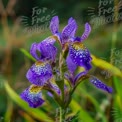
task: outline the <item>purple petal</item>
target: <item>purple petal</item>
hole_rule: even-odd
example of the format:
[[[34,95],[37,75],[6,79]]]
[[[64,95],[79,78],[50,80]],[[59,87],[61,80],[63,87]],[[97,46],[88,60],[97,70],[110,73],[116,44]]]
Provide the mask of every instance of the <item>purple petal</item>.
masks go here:
[[[70,75],[72,74],[65,73],[64,75],[68,82],[69,82],[74,85],[73,78],[74,77]]]
[[[64,28],[62,32],[62,42],[63,44],[67,42],[68,42],[68,40],[69,38],[74,36],[75,33],[77,28],[77,24],[75,20],[71,20],[73,21],[71,22],[66,26]]]
[[[57,85],[53,84],[52,83],[52,87],[57,93],[58,94],[60,95],[60,90]]]
[[[113,91],[111,87],[109,87],[101,81],[100,80],[93,76],[91,78],[90,76],[90,81],[93,85],[99,89],[101,89],[108,92],[108,93],[112,93]]]
[[[78,36],[74,38],[74,42],[77,41],[77,42],[81,42],[81,37]]]
[[[40,50],[41,54],[41,59],[44,59],[42,58],[47,59],[51,59],[53,62],[55,60],[57,52],[57,48],[54,46],[52,45],[55,43],[55,39],[51,38],[48,38],[38,44],[38,50]]]
[[[75,77],[73,82],[75,83],[76,82],[83,76],[87,74],[87,72],[85,71],[78,73]]]
[[[85,30],[82,36],[81,37],[81,41],[82,41],[86,40],[89,35],[91,31],[91,27],[88,22],[87,24],[86,22],[85,26]]]
[[[45,39],[46,40],[41,41],[42,44],[49,45],[51,44],[52,46],[54,44],[56,40],[52,37],[54,36],[51,36]]]
[[[71,74],[74,74],[75,71],[77,67],[78,66],[74,63],[69,55],[69,53],[66,59],[67,66]]]
[[[51,84],[51,87],[59,96],[61,92],[60,91],[60,90],[56,84]],[[53,96],[51,92],[48,92],[48,94],[50,97],[54,97]]]
[[[37,48],[38,44],[37,43],[33,43],[31,46],[30,50],[30,54],[37,60],[39,60],[40,59],[38,55],[37,54]]]
[[[68,21],[68,25],[69,24],[74,20],[73,17],[70,17]]]
[[[28,71],[26,75],[27,79],[33,84],[37,85],[42,86],[52,77],[52,71],[51,67],[48,63],[40,61],[37,62],[33,65],[32,66]]]
[[[35,108],[39,107],[40,106],[44,103],[44,100],[42,98],[41,87],[33,85],[30,86],[30,87],[23,91],[20,95],[21,98],[27,102],[28,102],[29,106]]]
[[[69,51],[69,55],[70,55],[72,61],[79,66],[86,68],[84,69],[86,70],[90,70],[91,68],[91,64],[90,64],[92,57],[91,59],[90,53],[86,47],[80,42],[74,42],[70,47]]]
[[[59,28],[59,21],[58,16],[54,16],[51,20],[50,25],[50,29],[52,33],[53,34],[59,33],[58,32]]]

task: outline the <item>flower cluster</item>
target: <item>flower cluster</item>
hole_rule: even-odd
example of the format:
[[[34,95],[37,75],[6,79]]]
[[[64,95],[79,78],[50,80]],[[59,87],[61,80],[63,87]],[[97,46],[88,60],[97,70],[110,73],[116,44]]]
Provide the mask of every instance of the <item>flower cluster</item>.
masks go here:
[[[66,100],[69,99],[64,97],[66,95],[71,95],[71,94],[75,89],[78,84],[83,80],[87,78],[88,78],[91,83],[98,88],[106,91],[110,93],[112,92],[112,88],[107,86],[94,76],[88,74],[88,71],[92,68],[91,64],[92,58],[89,51],[84,45],[82,42],[87,39],[91,31],[91,27],[87,22],[85,25],[85,30],[83,34],[79,37],[75,36],[76,31],[77,29],[77,25],[76,21],[72,17],[68,20],[68,24],[63,28],[62,32],[59,32],[59,21],[58,16],[54,16],[51,21],[50,24],[50,29],[53,35],[49,37],[39,43],[33,43],[30,50],[31,55],[36,59],[36,62],[31,66],[26,75],[27,79],[32,83],[32,85],[24,91],[20,95],[22,99],[29,103],[29,106],[34,108],[40,106],[44,103],[44,101],[42,97],[42,90],[46,90],[48,91],[48,95],[52,97],[57,98],[58,103],[60,104],[61,96],[62,98],[64,103],[68,104],[70,100]],[[79,67],[83,68],[83,72],[78,72]],[[69,83],[69,85],[66,84]]]

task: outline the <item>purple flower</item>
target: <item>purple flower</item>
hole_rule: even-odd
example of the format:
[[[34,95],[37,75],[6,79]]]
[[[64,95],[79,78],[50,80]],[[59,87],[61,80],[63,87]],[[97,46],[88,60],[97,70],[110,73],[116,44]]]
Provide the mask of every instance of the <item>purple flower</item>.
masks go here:
[[[62,38],[62,44],[64,44],[68,42],[70,43],[71,39],[75,36],[75,33],[77,29],[77,25],[76,21],[72,18],[70,18],[68,22],[68,25],[64,27],[64,29],[62,31],[61,37],[62,35],[61,40]]]
[[[78,66],[85,67],[83,68],[87,71],[90,70],[92,66],[91,67],[91,63],[90,65],[92,59],[89,51],[81,42],[86,39],[89,35],[91,31],[91,28],[89,24],[87,22],[85,25],[85,30],[82,36],[80,37],[75,37],[75,33],[77,29],[77,24],[75,20],[71,17],[68,21],[68,23],[64,28],[60,34],[59,31],[59,20],[57,16],[56,16],[54,17],[53,17],[50,23],[50,28],[53,34],[57,35],[60,40],[60,41],[62,45],[62,47],[66,47],[64,46],[68,44],[66,43],[68,43],[69,52],[66,60],[68,69],[69,69],[70,73],[74,73],[74,72]]]
[[[54,45],[55,41],[55,39],[51,37],[49,37],[39,43],[33,43],[30,50],[31,55],[37,60],[51,60],[52,62],[56,60],[55,59],[57,53],[57,49]],[[39,53],[41,54],[38,54]]]
[[[90,70],[91,68],[91,64],[90,64],[92,59],[90,53],[86,47],[80,42],[74,42],[69,48],[69,56],[68,54],[69,57],[67,58],[69,58],[73,61],[71,62],[74,63],[74,67],[80,66],[85,68],[85,70]],[[69,60],[67,60],[67,62],[68,68],[70,64],[68,63],[70,63]],[[71,71],[72,71],[70,67],[69,69]]]
[[[38,61],[33,65],[32,65],[30,69],[28,71],[26,75],[27,79],[33,84],[37,85],[42,86],[47,82],[48,82],[49,78],[50,80],[53,74],[52,73],[52,69],[49,63],[47,62]]]
[[[85,28],[84,32],[81,37],[76,37],[75,36],[74,41],[78,41],[81,42],[87,39],[91,31],[91,27],[88,22],[85,24]]]
[[[44,100],[42,98],[41,87],[40,86],[32,85],[30,87],[25,90],[20,94],[21,98],[27,102],[28,102],[29,106],[35,108],[41,106],[44,102]]]
[[[75,86],[79,81],[80,83],[80,80],[84,77],[85,79],[85,77],[89,78],[90,81],[95,87],[104,91],[108,91],[106,92],[111,93],[113,92],[113,89],[105,84],[100,80],[94,76],[88,75],[87,76],[87,72],[82,72],[78,73],[75,77],[73,77],[70,75],[66,73],[65,76],[66,79],[70,82],[71,82],[72,86]]]
[[[85,40],[86,40],[89,35],[91,31],[91,25],[90,27],[89,23],[87,23],[85,24],[85,28],[84,32],[81,37],[75,37],[75,34],[78,27],[77,28],[77,24],[75,20],[76,19],[71,18],[73,17],[69,18],[68,23],[64,28],[61,33],[60,31],[59,33],[59,20],[58,16],[54,16],[51,20],[50,25],[50,29],[53,35],[56,35],[60,40],[63,45],[64,43],[72,41],[72,42],[77,41],[81,42]]]
[[[92,61],[91,55],[89,51],[84,45],[82,41],[86,40],[89,35],[91,31],[91,27],[87,22],[85,25],[85,30],[82,36],[80,37],[75,36],[76,31],[77,29],[77,25],[76,21],[72,17],[68,20],[68,24],[63,28],[62,32],[59,32],[59,21],[58,16],[54,16],[56,17],[53,17],[50,23],[50,29],[53,35],[47,38],[39,43],[33,43],[30,50],[31,55],[37,60],[30,68],[27,72],[26,76],[28,80],[32,83],[32,85],[21,93],[21,98],[27,102],[28,102],[29,106],[35,108],[42,105],[45,102],[42,98],[42,94],[41,90],[43,89],[47,90],[48,95],[52,97],[54,96],[60,105],[60,99],[61,93],[65,95],[69,92],[63,80],[66,79],[70,82],[70,86],[73,88],[77,88],[75,87],[80,83],[80,79],[81,81],[87,78],[90,78],[90,82],[95,86],[100,89],[101,89],[110,93],[112,92],[112,88],[101,82],[100,80],[93,76],[88,75],[88,71],[92,68],[91,63],[91,59]],[[62,49],[59,55],[57,55],[58,50],[59,49],[54,46],[54,44],[57,40],[57,37],[60,44],[60,45]],[[80,67],[84,68],[83,72],[76,73],[78,67]],[[63,66],[65,66],[65,62],[69,71],[64,71]],[[62,82],[61,86],[60,86],[59,82]],[[63,92],[62,93],[63,88],[63,86],[65,91]],[[53,80],[57,80],[54,83]],[[58,58],[55,56],[59,56]]]
[[[86,48],[82,42],[84,40],[87,38],[91,30],[91,28],[89,24],[87,22],[85,25],[85,30],[82,36],[80,37],[72,37],[71,42],[69,44],[69,53],[67,57],[67,64],[70,72],[74,72],[75,70],[72,70],[70,64],[71,60],[72,60],[73,68],[74,66],[76,70],[77,67],[78,66],[85,67],[83,68],[87,71],[91,69],[92,68],[91,63],[92,58],[91,57],[89,50]]]
[[[39,86],[32,84],[34,85],[32,85],[28,88],[23,91],[20,95],[20,97],[28,103],[30,107],[35,108],[40,106],[45,102],[42,98],[42,92],[41,91],[43,90],[43,86]],[[46,84],[45,87],[46,87],[51,90],[51,89],[59,95],[60,95],[60,90],[57,85],[53,83],[52,84],[48,83],[50,84]],[[53,94],[50,92],[48,92],[48,95],[52,97],[53,97]]]
[[[51,20],[50,25],[50,29],[53,35],[56,35],[60,41],[62,45],[66,43],[67,41],[68,43],[68,40],[72,37],[74,37],[77,27],[77,25],[76,21],[72,18],[69,19],[68,23],[64,28],[61,33],[60,31],[59,33],[59,21],[58,16],[54,16]]]

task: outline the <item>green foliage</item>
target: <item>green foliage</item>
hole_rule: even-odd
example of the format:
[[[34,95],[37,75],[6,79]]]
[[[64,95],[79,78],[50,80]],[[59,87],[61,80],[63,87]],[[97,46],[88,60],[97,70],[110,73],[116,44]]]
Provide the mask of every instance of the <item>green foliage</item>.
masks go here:
[[[114,79],[114,85],[116,89],[117,94],[114,95],[114,104],[112,112],[113,117],[115,121],[115,122],[119,121],[117,122],[122,121],[122,103],[121,105],[122,97],[122,92],[121,91],[122,87],[122,83],[120,79],[116,77],[112,78]]]
[[[122,78],[122,73],[119,68],[118,68],[107,62],[101,59],[97,58],[96,57],[92,55],[93,61],[92,59],[92,63],[96,66],[100,68],[108,71],[111,72],[112,75],[118,76]]]
[[[93,120],[90,115],[81,107],[83,106],[81,106],[74,100],[73,99],[70,105],[70,106],[73,111],[73,112],[78,113],[76,112],[81,111],[79,113],[79,117],[78,118],[84,122],[89,122],[87,121],[92,122],[94,122],[94,118]]]
[[[25,49],[21,48],[20,51],[27,57],[33,61],[36,61],[29,52],[28,53]]]
[[[18,96],[15,92],[9,85],[6,81],[5,83],[5,87],[6,91],[12,100],[21,107],[32,116],[38,120],[42,121],[47,119],[51,121],[49,122],[53,122],[51,118],[47,116],[48,115],[39,109],[30,108],[25,101],[24,101],[19,97],[21,96]]]

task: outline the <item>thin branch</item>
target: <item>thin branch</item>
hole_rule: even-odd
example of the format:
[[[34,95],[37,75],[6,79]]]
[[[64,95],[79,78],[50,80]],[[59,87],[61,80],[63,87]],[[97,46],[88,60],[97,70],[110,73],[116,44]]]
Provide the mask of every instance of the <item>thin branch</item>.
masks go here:
[[[15,15],[14,8],[14,7],[17,2],[17,0],[9,0],[8,5],[7,3],[6,12],[9,14],[7,15],[14,16]]]
[[[5,14],[5,10],[2,0],[0,0],[0,14],[3,15]]]

